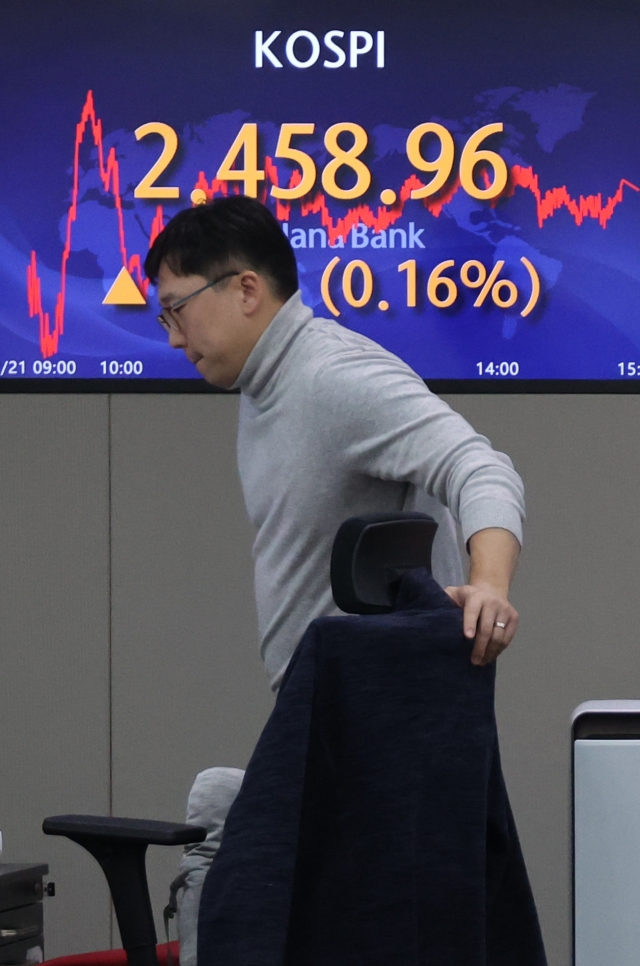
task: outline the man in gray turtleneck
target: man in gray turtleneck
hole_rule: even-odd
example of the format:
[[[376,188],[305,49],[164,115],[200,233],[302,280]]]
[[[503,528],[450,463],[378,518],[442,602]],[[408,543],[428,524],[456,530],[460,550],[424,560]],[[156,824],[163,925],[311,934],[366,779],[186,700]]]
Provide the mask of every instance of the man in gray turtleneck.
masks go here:
[[[256,597],[263,661],[276,690],[289,660],[309,621],[336,612],[331,594],[328,569],[333,538],[343,519],[364,513],[420,508],[432,514],[440,524],[433,552],[434,575],[464,610],[464,633],[475,641],[471,659],[479,665],[495,659],[512,639],[519,619],[507,596],[519,552],[523,511],[522,484],[510,461],[431,392],[405,363],[373,342],[329,320],[318,318],[301,302],[294,254],[278,223],[264,206],[246,197],[236,196],[179,213],[156,239],[145,262],[145,272],[157,286],[162,310],[159,318],[174,348],[180,349],[213,386],[241,389],[238,462],[248,513],[257,531],[254,545]],[[180,883],[185,887],[178,905],[182,966],[194,966],[198,908],[204,875],[219,845],[226,813],[243,776],[235,773],[233,790],[219,769],[199,774],[191,794],[189,820],[209,827],[208,841],[182,858]],[[469,582],[464,586],[452,515],[459,521],[471,556]]]
[[[277,221],[261,203],[239,195],[179,213],[156,239],[145,262],[145,271],[157,285],[162,311],[159,317],[173,347],[182,350],[206,380],[219,387],[241,389],[238,461],[247,510],[257,532],[254,547],[256,593],[262,657],[275,690],[306,625],[315,617],[335,613],[329,582],[329,559],[334,536],[342,520],[358,514],[419,508],[434,515],[440,524],[434,555],[434,574],[464,611],[465,635],[476,639],[471,660],[480,665],[495,659],[513,638],[519,619],[507,596],[519,553],[524,510],[521,481],[508,457],[493,450],[489,442],[431,392],[404,362],[368,339],[328,319],[316,318],[301,300],[294,254]],[[469,583],[464,585],[451,514],[459,523],[470,554]]]

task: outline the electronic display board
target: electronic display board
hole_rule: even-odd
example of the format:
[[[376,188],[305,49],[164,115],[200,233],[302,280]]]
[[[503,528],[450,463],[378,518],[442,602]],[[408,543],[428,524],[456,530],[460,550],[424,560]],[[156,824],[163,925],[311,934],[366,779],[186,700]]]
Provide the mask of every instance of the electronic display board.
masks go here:
[[[177,210],[238,191],[261,199],[272,209],[297,252],[303,298],[317,313],[363,333],[403,357],[431,386],[461,390],[602,389],[633,392],[640,381],[640,5],[617,1],[559,0],[543,3],[495,0],[328,2],[229,0],[25,0],[2,4],[0,201],[0,391],[206,390],[207,385],[157,324],[158,301],[141,268],[150,243]]]

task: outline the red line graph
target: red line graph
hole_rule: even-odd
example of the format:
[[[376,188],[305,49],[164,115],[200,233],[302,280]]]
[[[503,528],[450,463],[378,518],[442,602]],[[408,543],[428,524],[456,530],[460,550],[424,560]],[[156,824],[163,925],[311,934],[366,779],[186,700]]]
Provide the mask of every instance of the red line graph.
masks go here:
[[[27,271],[27,300],[30,318],[39,317],[41,355],[46,359],[58,352],[60,337],[64,332],[67,265],[72,245],[72,230],[77,217],[80,170],[80,150],[88,130],[98,153],[98,170],[104,191],[112,195],[115,206],[119,249],[123,267],[137,277],[137,285],[146,297],[149,283],[142,275],[142,257],[138,254],[129,255],[127,251],[120,184],[120,171],[115,148],[110,149],[105,161],[102,122],[96,115],[93,93],[89,90],[75,134],[72,191],[67,217],[65,239],[61,261],[60,288],[56,300],[52,330],[50,314],[43,309],[41,281],[38,272],[36,251],[32,251]],[[539,228],[561,208],[566,208],[578,227],[588,218],[595,220],[605,229],[616,208],[624,199],[625,187],[640,193],[640,188],[626,179],[621,179],[616,192],[604,202],[601,194],[573,198],[565,185],[541,192],[538,176],[531,167],[512,165],[509,185],[501,197],[512,197],[518,186],[530,191],[535,200]],[[402,184],[395,203],[390,206],[378,206],[375,211],[365,203],[350,209],[342,216],[334,218],[331,214],[324,194],[319,190],[311,198],[298,201],[301,216],[320,215],[321,224],[327,231],[329,244],[333,246],[341,237],[345,242],[351,229],[362,223],[375,232],[388,228],[401,218],[412,191],[422,187],[422,182],[412,173]],[[423,205],[436,219],[461,188],[457,177],[449,187],[435,197],[423,199]],[[202,170],[193,188],[202,190],[209,201],[217,195],[228,196],[229,183],[215,178],[210,183]],[[267,202],[269,185],[278,186],[278,168],[268,155],[265,159],[265,179],[260,200]],[[158,205],[151,225],[150,246],[164,227],[163,207]],[[276,217],[281,221],[290,221],[291,204],[276,199]],[[289,188],[298,184],[301,176],[296,170],[290,178]],[[233,193],[240,193],[236,183]],[[498,203],[498,198],[491,202],[492,206]]]
[[[602,194],[584,196],[580,195],[577,200],[571,197],[566,186],[549,189],[543,195],[539,186],[539,179],[533,168],[515,165],[511,168],[512,192],[519,186],[528,189],[536,200],[538,226],[542,228],[546,219],[551,217],[564,206],[569,211],[577,226],[581,226],[587,217],[598,221],[604,230],[615,209],[623,200],[623,194],[625,186],[639,193],[640,188],[626,179],[621,179],[616,192],[603,203]]]
[[[149,282],[143,278],[140,254],[128,255],[126,245],[120,186],[120,171],[115,148],[110,148],[105,164],[102,126],[102,122],[96,115],[92,91],[89,91],[76,130],[74,150],[72,196],[67,215],[66,231],[61,263],[60,286],[55,305],[53,331],[50,326],[50,314],[43,309],[40,279],[38,275],[36,251],[32,251],[30,263],[27,269],[27,298],[30,317],[38,316],[40,329],[40,346],[43,357],[47,358],[57,353],[60,337],[64,332],[67,266],[72,244],[72,229],[77,217],[80,163],[80,150],[89,124],[94,144],[98,152],[98,171],[104,190],[112,194],[116,209],[119,246],[122,264],[131,274],[136,273],[139,288],[146,295]],[[150,243],[152,244],[164,225],[162,207],[158,206],[152,224]]]
[[[531,167],[512,165],[510,183],[503,194],[490,202],[493,208],[502,199],[513,196],[517,187],[522,187],[530,191],[535,200],[538,226],[542,229],[545,221],[562,208],[566,208],[578,226],[582,225],[586,218],[594,219],[605,229],[616,208],[624,199],[624,187],[640,192],[640,188],[626,179],[621,179],[616,192],[604,202],[602,194],[572,197],[566,186],[549,189],[543,195],[539,185],[539,178]],[[368,205],[361,205],[349,210],[342,218],[332,219],[324,194],[318,191],[312,200],[300,200],[301,215],[320,214],[323,227],[327,228],[329,243],[333,244],[341,237],[345,240],[350,230],[361,222],[376,232],[386,229],[400,218],[413,190],[424,186],[413,173],[402,184],[397,202],[391,207],[379,207],[375,213]],[[462,187],[457,177],[445,191],[432,198],[423,199],[423,205],[435,218],[439,217],[445,205],[449,203]],[[218,193],[227,195],[227,183],[214,179],[209,185],[204,172],[200,172],[195,187],[202,189],[210,200]],[[278,172],[270,157],[265,159],[265,181],[278,186]],[[280,221],[289,221],[291,205],[276,200],[276,215]],[[295,172],[289,186],[295,185],[301,176]],[[266,201],[268,188],[264,186],[261,200]],[[487,188],[490,182],[488,176],[483,172]]]

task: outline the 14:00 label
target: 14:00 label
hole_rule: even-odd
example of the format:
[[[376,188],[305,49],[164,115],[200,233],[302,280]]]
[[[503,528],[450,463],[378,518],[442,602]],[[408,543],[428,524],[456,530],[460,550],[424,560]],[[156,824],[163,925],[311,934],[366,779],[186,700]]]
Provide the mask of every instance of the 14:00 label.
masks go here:
[[[486,375],[495,376],[517,376],[519,373],[519,362],[502,362],[498,363],[491,362],[487,363],[478,362],[476,365],[480,376]]]

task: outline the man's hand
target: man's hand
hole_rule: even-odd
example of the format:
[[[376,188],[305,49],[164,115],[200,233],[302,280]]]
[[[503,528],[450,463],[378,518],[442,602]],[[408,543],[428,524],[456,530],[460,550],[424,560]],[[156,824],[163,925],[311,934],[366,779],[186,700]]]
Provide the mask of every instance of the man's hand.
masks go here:
[[[509,531],[499,528],[491,528],[476,532],[469,541],[471,562],[470,567],[469,584],[459,587],[446,587],[446,591],[455,603],[464,610],[463,623],[465,637],[475,638],[471,659],[473,664],[484,665],[494,660],[510,643],[518,627],[518,614],[508,600],[508,591],[517,562],[520,548],[517,540]]]
[[[501,652],[510,644],[518,625],[518,614],[505,596],[490,585],[484,584],[445,588],[446,592],[458,606],[464,609],[463,625],[465,636],[469,638],[475,638],[471,659],[473,664],[484,665],[496,659]],[[504,625],[497,627],[497,621]]]

